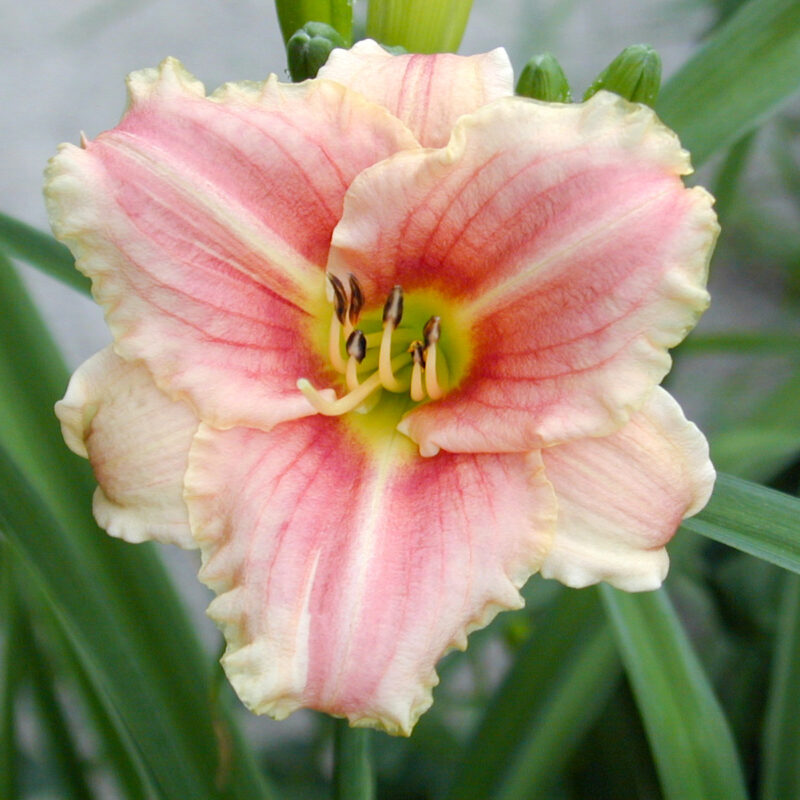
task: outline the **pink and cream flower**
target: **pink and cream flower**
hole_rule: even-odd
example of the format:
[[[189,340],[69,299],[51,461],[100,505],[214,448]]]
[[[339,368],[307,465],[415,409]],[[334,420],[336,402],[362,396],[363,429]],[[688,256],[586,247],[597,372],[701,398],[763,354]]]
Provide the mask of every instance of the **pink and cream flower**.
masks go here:
[[[91,460],[97,477],[95,517],[111,534],[132,541],[151,539],[202,549],[201,577],[217,594],[208,611],[227,637],[224,667],[240,698],[254,711],[283,717],[304,705],[405,734],[431,702],[436,660],[503,609],[521,607],[520,586],[536,571],[577,588],[603,580],[626,590],[655,589],[667,574],[666,545],[682,518],[704,506],[714,481],[705,440],[659,384],[671,365],[667,350],[681,341],[708,303],[705,272],[718,228],[707,192],[683,186],[689,156],[651,110],[602,91],[582,105],[546,104],[512,96],[512,70],[503,50],[473,57],[390,55],[369,41],[333,53],[318,79],[290,86],[276,80],[227,84],[211,95],[174,60],[129,76],[130,105],[119,126],[78,147],[64,145],[48,167],[46,193],[54,231],[70,246],[105,312],[115,343],[79,368],[57,410],[68,446]]]

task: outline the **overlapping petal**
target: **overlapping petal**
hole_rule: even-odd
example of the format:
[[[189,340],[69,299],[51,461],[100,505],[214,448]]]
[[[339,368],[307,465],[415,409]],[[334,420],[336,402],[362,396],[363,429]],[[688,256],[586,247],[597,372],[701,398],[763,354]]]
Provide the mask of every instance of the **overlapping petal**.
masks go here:
[[[522,605],[517,589],[539,566],[549,546],[555,519],[555,500],[537,454],[440,455],[434,460],[419,459],[411,443],[400,434],[368,447],[344,422],[314,417],[283,423],[269,432],[240,428],[221,432],[202,426],[193,446],[186,481],[190,518],[205,560],[201,576],[219,595],[208,612],[222,626],[229,644],[223,665],[240,698],[255,711],[281,717],[304,705],[396,732],[409,733],[417,717],[430,705],[435,663],[450,646],[465,647],[468,631],[486,624],[499,609]]]
[[[155,385],[148,371],[142,364],[122,361],[109,346],[85,362],[72,377],[66,395],[55,405],[66,443],[77,454],[90,459],[99,485],[94,496],[93,508],[98,524],[114,536],[134,543],[152,539],[186,548],[196,547],[189,529],[187,510],[183,498],[183,479],[187,466],[190,444],[200,422],[186,403],[170,401]]]
[[[265,427],[312,411],[294,385],[298,375],[320,375],[323,366],[320,356],[307,346],[309,320],[323,300],[323,275],[331,232],[340,217],[343,194],[355,175],[367,166],[417,142],[404,126],[386,111],[337,84],[323,80],[289,87],[272,78],[262,84],[229,84],[207,99],[202,86],[173,59],[159,69],[134,73],[129,80],[131,104],[120,125],[80,148],[64,145],[48,169],[46,192],[54,232],[75,252],[79,268],[92,277],[95,296],[105,308],[119,354],[130,360],[144,359],[159,386],[174,399],[186,397],[205,420],[224,427],[240,423]]]
[[[363,172],[347,192],[343,217],[334,233],[330,267],[336,273],[355,272],[369,295],[382,297],[397,282],[410,295],[416,289],[434,290],[462,309],[462,316],[471,322],[472,364],[461,385],[443,400],[414,409],[401,425],[427,455],[441,448],[452,452],[525,450],[588,435],[611,433],[641,404],[670,367],[667,349],[680,341],[708,303],[705,283],[708,259],[718,230],[710,196],[700,188],[686,189],[679,176],[690,171],[687,153],[649,109],[601,91],[585,104],[565,106],[514,98],[502,99],[460,120],[446,150],[401,153]]]
[[[557,493],[559,514],[556,536],[540,572],[546,577],[556,578],[569,586],[582,587],[602,580],[627,591],[655,590],[667,574],[668,558],[665,547],[683,518],[696,513],[708,502],[716,475],[709,459],[707,442],[696,426],[686,420],[677,402],[659,386],[644,406],[624,427],[608,437],[583,439],[546,449],[542,453],[547,476]]]
[[[333,51],[326,64],[319,72],[320,77],[336,81],[360,92],[373,101],[386,107],[409,127],[423,146],[441,147],[447,144],[453,127],[458,118],[496,99],[513,95],[513,70],[506,51],[501,47],[487,53],[466,57],[445,53],[433,55],[412,54],[393,56],[372,40],[362,40],[349,50],[339,49]]]

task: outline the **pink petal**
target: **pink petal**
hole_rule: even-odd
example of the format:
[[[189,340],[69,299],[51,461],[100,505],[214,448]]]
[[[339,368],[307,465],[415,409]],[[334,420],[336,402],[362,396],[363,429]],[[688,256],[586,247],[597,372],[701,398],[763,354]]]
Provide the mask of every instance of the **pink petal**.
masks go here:
[[[658,386],[641,411],[633,415],[627,425],[608,437],[578,440],[542,451],[547,476],[558,494],[559,515],[556,537],[542,567],[542,574],[578,588],[604,580],[627,591],[644,591],[658,588],[667,574],[668,556],[665,547],[683,518],[698,512],[706,503],[714,486],[715,473],[708,456],[708,444],[696,426],[686,420],[677,402]]]
[[[93,508],[98,524],[114,536],[134,543],[152,539],[186,548],[196,547],[189,528],[187,511],[183,498],[183,477],[186,470],[190,444],[199,422],[186,403],[171,401],[158,389],[144,365],[122,361],[109,346],[85,362],[72,377],[66,395],[55,407],[66,442],[75,453],[91,460],[99,485],[94,496]]]
[[[384,106],[405,123],[425,147],[442,147],[447,143],[456,120],[493,100],[513,95],[513,69],[505,50],[500,47],[487,53],[466,57],[449,54],[422,55],[416,54],[392,56],[373,40],[363,40],[349,50],[338,49],[333,51],[326,64],[319,72],[319,76],[336,81],[360,92],[371,100]]]
[[[242,422],[265,427],[312,411],[295,386],[298,377],[321,374],[322,360],[307,346],[309,317],[324,303],[324,270],[331,232],[339,217],[345,190],[358,171],[403,147],[416,146],[412,135],[383,109],[331,82],[318,81],[296,86],[279,85],[274,77],[262,84],[229,84],[207,99],[202,86],[174,60],[166,60],[160,69],[135,73],[128,79],[132,102],[120,125],[81,149],[65,144],[48,168],[46,191],[52,223],[57,236],[73,249],[80,269],[92,277],[94,294],[105,307],[119,354],[130,360],[144,360],[159,386],[173,398],[188,398],[203,418],[223,427]]]
[[[474,351],[471,366],[460,386],[443,400],[415,409],[400,427],[421,445],[422,452],[525,450],[578,437],[612,432],[639,406],[670,367],[667,349],[680,342],[707,304],[706,269],[718,228],[709,195],[700,188],[685,189],[679,176],[690,171],[687,154],[651,111],[602,91],[585,104],[567,106],[507,97],[460,120],[447,150],[403,152],[361,173],[347,194],[343,218],[335,230],[329,267],[336,273],[355,272],[369,296],[384,297],[394,283],[403,284],[409,306],[414,289],[433,289],[458,308]]]
[[[467,632],[487,624],[498,610],[522,605],[517,588],[537,569],[547,549],[555,519],[554,497],[537,455],[443,455],[421,460],[407,439],[396,435],[367,448],[340,420],[312,417],[282,424],[268,433],[242,428],[221,432],[202,425],[192,449],[186,481],[192,528],[204,554],[201,578],[219,594],[208,611],[225,633],[229,646],[223,664],[238,694],[250,709],[282,718],[303,705],[407,735],[419,715],[430,705],[435,663],[449,647],[465,647]]]

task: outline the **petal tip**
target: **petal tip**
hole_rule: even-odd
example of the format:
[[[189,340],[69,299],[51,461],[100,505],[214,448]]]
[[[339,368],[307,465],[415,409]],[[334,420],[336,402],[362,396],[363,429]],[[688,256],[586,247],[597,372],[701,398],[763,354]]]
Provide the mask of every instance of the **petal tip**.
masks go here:
[[[126,79],[129,108],[144,102],[155,94],[163,92],[173,92],[201,97],[205,97],[205,88],[202,82],[186,69],[180,61],[173,57],[168,57],[161,62],[158,68],[147,68],[131,72]]]

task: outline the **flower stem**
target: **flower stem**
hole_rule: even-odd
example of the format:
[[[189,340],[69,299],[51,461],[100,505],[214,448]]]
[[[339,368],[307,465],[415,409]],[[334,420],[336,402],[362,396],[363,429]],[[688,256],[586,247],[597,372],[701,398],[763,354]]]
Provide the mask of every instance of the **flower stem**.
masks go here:
[[[363,728],[351,728],[346,720],[338,718],[335,722],[334,741],[334,777],[333,796],[334,800],[375,800],[375,783],[373,765],[371,755],[371,730]]]

